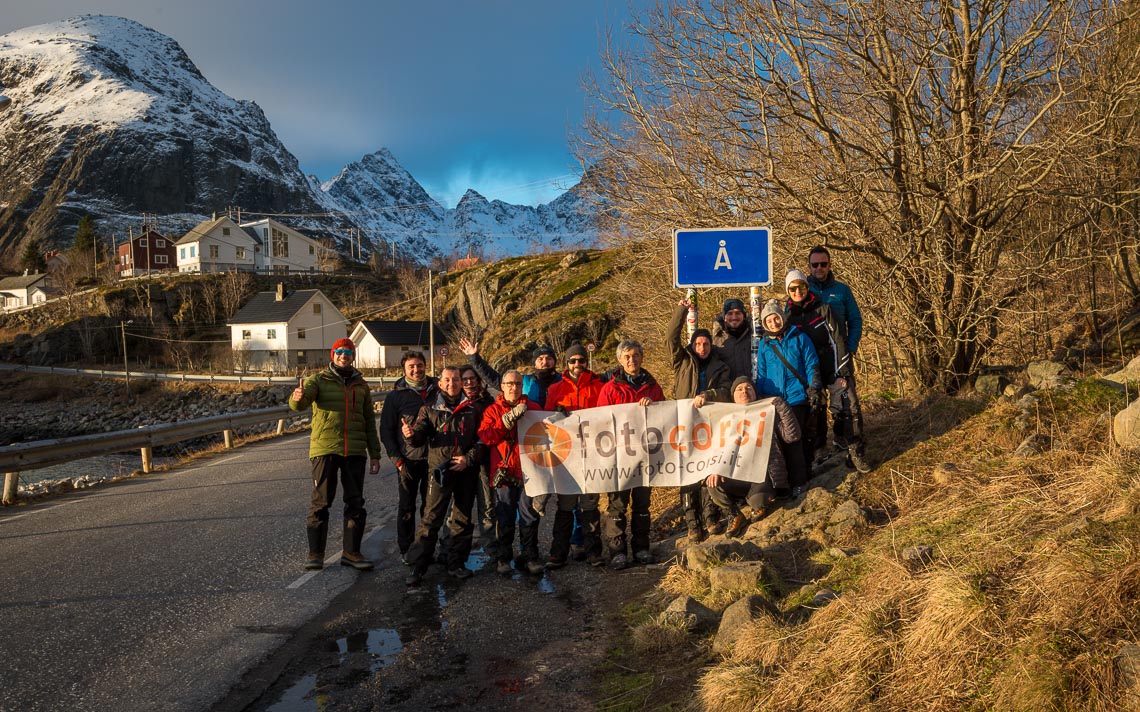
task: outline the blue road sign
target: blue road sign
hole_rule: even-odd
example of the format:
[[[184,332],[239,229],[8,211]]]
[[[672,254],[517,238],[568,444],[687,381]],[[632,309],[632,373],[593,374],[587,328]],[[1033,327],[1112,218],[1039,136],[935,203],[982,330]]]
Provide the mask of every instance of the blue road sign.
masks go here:
[[[763,286],[771,284],[772,243],[770,227],[756,228],[720,228],[675,230],[673,234],[674,287],[749,286]]]

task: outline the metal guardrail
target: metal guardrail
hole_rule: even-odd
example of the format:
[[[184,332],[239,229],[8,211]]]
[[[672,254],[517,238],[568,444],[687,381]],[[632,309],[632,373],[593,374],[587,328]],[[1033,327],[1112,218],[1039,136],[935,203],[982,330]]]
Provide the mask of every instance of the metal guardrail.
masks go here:
[[[67,368],[48,366],[35,366],[20,364],[0,363],[0,370],[65,375],[81,375],[111,378],[127,378],[142,380],[189,382],[225,382],[259,384],[296,384],[297,376],[242,375],[231,376],[208,374],[169,373],[146,371],[133,371],[127,372],[119,370]],[[367,376],[366,380],[371,384],[382,388],[392,385],[398,379],[379,376]]]
[[[237,428],[278,421],[277,435],[283,434],[286,420],[311,415],[311,410],[293,411],[286,404],[268,408],[140,427],[136,429],[14,444],[0,448],[0,471],[5,473],[3,504],[12,504],[18,497],[18,473],[86,458],[137,449],[142,453],[143,473],[151,473],[152,447],[174,443],[219,432],[223,432],[226,448],[233,448],[233,431]],[[372,392],[375,403],[382,403],[388,391]]]

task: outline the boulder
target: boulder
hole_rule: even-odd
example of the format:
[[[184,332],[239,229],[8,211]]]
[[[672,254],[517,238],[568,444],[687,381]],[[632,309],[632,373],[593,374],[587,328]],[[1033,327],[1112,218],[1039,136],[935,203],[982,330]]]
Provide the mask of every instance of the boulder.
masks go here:
[[[1140,400],[1136,400],[1115,415],[1113,425],[1113,435],[1117,444],[1125,448],[1140,448]]]
[[[1121,709],[1140,709],[1140,645],[1128,644],[1122,646],[1114,657],[1113,662],[1117,675],[1120,692]]]
[[[1050,361],[1038,361],[1029,363],[1026,369],[1026,374],[1030,384],[1035,388],[1040,389],[1056,388],[1065,382],[1068,370],[1064,364]]]
[[[974,385],[976,392],[986,395],[996,397],[1002,394],[1006,388],[1010,385],[1010,381],[1004,374],[996,373],[989,373],[978,376]]]
[[[932,473],[932,478],[935,483],[939,485],[948,485],[960,478],[961,473],[956,464],[948,462],[936,464]]]
[[[742,561],[728,563],[710,570],[709,575],[710,587],[715,590],[744,591],[754,590],[762,586],[764,581],[765,563],[758,561]]]
[[[900,555],[900,559],[905,566],[912,571],[923,569],[934,561],[934,550],[931,546],[925,545],[916,545],[903,550]]]
[[[817,592],[814,596],[810,605],[814,608],[820,608],[839,597],[838,593],[830,589],[824,588]]]
[[[1130,361],[1125,367],[1118,371],[1104,377],[1105,380],[1119,384],[1123,384],[1130,381],[1140,381],[1140,355]]]
[[[729,654],[746,626],[753,621],[765,616],[779,618],[779,610],[762,595],[751,595],[737,601],[724,610],[716,635],[713,641],[713,650],[719,654],[725,655]]]
[[[577,250],[569,253],[561,259],[559,265],[563,270],[589,261],[589,257],[587,253],[581,250]]]
[[[710,628],[717,622],[717,617],[715,612],[689,596],[680,596],[672,601],[666,610],[662,613],[661,620],[666,623],[673,623],[684,626],[688,631],[695,631]]]

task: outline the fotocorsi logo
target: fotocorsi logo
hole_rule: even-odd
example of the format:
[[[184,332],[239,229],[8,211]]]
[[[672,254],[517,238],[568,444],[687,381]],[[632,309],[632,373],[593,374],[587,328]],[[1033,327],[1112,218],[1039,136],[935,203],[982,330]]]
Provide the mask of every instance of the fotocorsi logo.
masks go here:
[[[543,421],[539,421],[531,425],[524,434],[520,446],[521,454],[537,465],[548,468],[552,468],[563,463],[569,456],[573,446],[570,434],[560,427]]]

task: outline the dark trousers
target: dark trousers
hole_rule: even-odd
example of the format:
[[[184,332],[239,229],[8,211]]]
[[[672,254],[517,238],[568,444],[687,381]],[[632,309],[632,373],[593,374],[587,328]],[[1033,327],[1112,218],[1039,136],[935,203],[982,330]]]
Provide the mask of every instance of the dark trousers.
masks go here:
[[[716,488],[706,487],[709,496],[720,507],[735,514],[739,512],[742,505],[746,503],[756,511],[761,512],[765,509],[771,493],[771,486],[767,481],[763,483],[755,483],[739,480],[725,479]]]
[[[431,563],[436,546],[440,529],[446,521],[449,532],[446,560],[446,565],[449,570],[464,566],[472,547],[473,524],[471,516],[477,484],[478,468],[469,468],[461,471],[448,471],[442,482],[434,475],[428,477],[428,488],[424,514],[416,530],[415,539],[407,553],[407,559],[421,575]],[[447,512],[454,498],[454,504],[449,517]]]
[[[582,545],[588,554],[601,555],[599,499],[599,494],[580,494],[576,495],[557,495],[557,509],[554,519],[550,557],[559,561],[564,561],[568,558],[573,533],[576,523],[580,524]]]
[[[829,409],[833,419],[834,439],[837,446],[843,448],[854,445],[861,454],[864,448],[863,437],[863,421],[859,399],[856,390],[855,376],[848,377],[846,387],[842,388],[834,383],[828,386],[829,402]],[[826,441],[826,424],[818,434]]]
[[[476,491],[476,519],[482,528],[482,532],[485,536],[493,531],[495,519],[495,500],[489,484],[489,466],[485,464],[480,466]]]
[[[811,479],[811,465],[814,453],[814,432],[813,411],[807,402],[798,405],[790,406],[801,428],[802,434],[799,441],[792,443],[785,443],[780,439],[779,444],[787,466],[789,487],[803,487]]]
[[[610,557],[627,553],[625,528],[628,509],[632,508],[632,520],[630,524],[632,549],[635,554],[641,551],[650,551],[650,517],[649,511],[651,492],[650,487],[635,487],[631,489],[610,494],[606,514],[602,521],[603,535]]]
[[[349,552],[358,552],[366,520],[363,492],[366,456],[353,456],[326,455],[310,458],[313,484],[310,509],[307,519],[307,533],[310,551],[323,555],[327,541],[329,509],[336,496],[338,476],[342,485],[342,496],[344,504],[344,535],[343,550]]]
[[[427,498],[428,484],[428,469],[426,460],[404,460],[406,473],[398,471],[397,543],[401,554],[406,554],[415,537],[416,527],[417,497],[419,498],[419,516],[423,517]]]
[[[719,516],[717,503],[709,497],[703,482],[699,482],[680,487],[680,497],[687,528],[691,530],[707,529],[713,526]]]
[[[521,486],[503,486],[492,489],[495,505],[496,556],[499,561],[508,562],[513,558],[515,533],[517,519],[520,543],[521,560],[539,560],[538,535],[539,515],[534,506],[532,498],[527,495]]]

